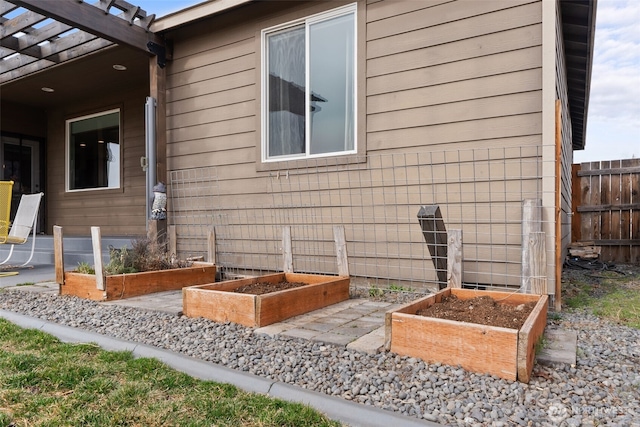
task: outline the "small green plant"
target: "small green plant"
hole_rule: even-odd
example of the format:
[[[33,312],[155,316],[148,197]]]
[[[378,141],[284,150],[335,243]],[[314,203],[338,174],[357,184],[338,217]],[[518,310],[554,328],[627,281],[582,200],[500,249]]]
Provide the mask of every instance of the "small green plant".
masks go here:
[[[371,285],[369,289],[369,297],[375,298],[378,297],[382,297],[384,293],[382,289],[373,285]]]
[[[93,266],[92,266],[86,262],[79,262],[78,265],[75,270],[76,272],[86,274],[95,274],[95,270]]]
[[[562,320],[562,317],[560,313],[555,311],[553,311],[548,313],[548,318],[553,321],[558,321]]]
[[[536,342],[535,347],[535,354],[537,355],[548,345],[548,341],[544,335],[541,335]]]
[[[32,286],[36,284],[33,282],[26,282],[24,283],[16,284],[16,287],[27,286]]]
[[[399,292],[413,292],[413,288],[409,287],[405,287],[401,285],[391,284],[389,286],[389,290]]]

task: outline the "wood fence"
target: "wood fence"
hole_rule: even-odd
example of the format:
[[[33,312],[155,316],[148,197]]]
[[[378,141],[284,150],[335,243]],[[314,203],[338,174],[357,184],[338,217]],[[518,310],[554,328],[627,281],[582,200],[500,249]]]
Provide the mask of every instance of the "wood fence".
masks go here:
[[[601,248],[600,260],[605,262],[640,264],[640,159],[591,162],[572,165],[572,190],[573,195],[572,238],[574,242],[592,241]]]

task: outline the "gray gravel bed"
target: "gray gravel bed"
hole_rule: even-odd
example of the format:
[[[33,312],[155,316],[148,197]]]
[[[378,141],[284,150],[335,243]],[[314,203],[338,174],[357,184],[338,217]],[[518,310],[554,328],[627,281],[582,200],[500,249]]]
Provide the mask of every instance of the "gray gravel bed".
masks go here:
[[[602,321],[587,312],[562,313],[562,319],[549,322],[548,328],[572,329],[578,331],[578,357],[575,367],[562,364],[552,367],[536,366],[532,380],[526,384],[468,372],[458,367],[426,363],[420,360],[386,352],[370,355],[341,347],[298,339],[255,334],[252,329],[233,324],[220,324],[212,321],[99,303],[77,298],[16,291],[0,291],[0,308],[64,325],[75,327],[126,340],[148,344],[275,380],[412,416],[453,426],[621,426],[640,427],[640,331]]]

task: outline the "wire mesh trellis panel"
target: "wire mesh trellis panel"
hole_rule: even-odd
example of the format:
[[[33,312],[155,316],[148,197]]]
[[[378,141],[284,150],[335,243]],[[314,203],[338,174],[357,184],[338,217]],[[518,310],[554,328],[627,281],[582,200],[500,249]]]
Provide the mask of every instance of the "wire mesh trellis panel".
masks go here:
[[[271,202],[249,207],[218,205],[210,187],[202,196],[196,189],[181,190],[200,182],[189,175],[206,176],[218,191],[215,168],[180,172],[185,175],[172,175],[172,195],[185,200],[173,201],[180,240],[180,249],[195,251],[205,248],[206,229],[215,225],[217,264],[227,273],[255,275],[282,270],[282,228],[291,227],[293,271],[337,275],[336,252],[333,231],[335,224],[344,227],[352,283],[369,286],[384,286],[397,289],[432,290],[438,287],[438,277],[417,216],[422,205],[439,205],[446,229],[462,229],[463,253],[463,283],[471,285],[511,288],[520,286],[522,279],[522,200],[542,198],[542,170],[541,147],[520,147],[515,148],[489,148],[454,151],[371,155],[347,162],[337,156],[298,162],[286,171],[274,170],[264,177],[264,190]],[[188,191],[201,198],[191,203]],[[225,187],[224,194],[232,193],[232,189]],[[196,237],[191,230],[201,234]]]
[[[177,252],[183,257],[189,257],[207,255],[207,239],[208,231],[213,227],[215,213],[214,209],[217,204],[219,190],[216,166],[184,170],[170,171],[169,222],[176,227],[179,238],[177,242]]]

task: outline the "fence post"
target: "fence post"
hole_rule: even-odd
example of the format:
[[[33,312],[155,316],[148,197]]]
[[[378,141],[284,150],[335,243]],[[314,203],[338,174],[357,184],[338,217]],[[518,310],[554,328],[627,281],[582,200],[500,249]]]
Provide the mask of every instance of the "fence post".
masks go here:
[[[176,227],[175,225],[171,225],[167,227],[168,238],[169,254],[177,256],[177,238]]]
[[[105,291],[104,281],[103,264],[102,260],[101,239],[101,234],[100,227],[91,226],[92,243],[95,269],[96,282],[96,286],[98,290]]]
[[[349,276],[349,270],[347,254],[346,246],[346,242],[345,231],[344,226],[334,226],[333,230],[336,249],[338,272],[339,276]]]
[[[521,240],[522,252],[521,289],[523,293],[532,293],[531,284],[532,271],[531,260],[531,250],[530,237],[531,233],[542,232],[541,217],[541,199],[524,199],[522,207],[522,242]]]
[[[548,293],[547,286],[546,250],[545,247],[545,232],[531,232],[528,240],[529,252],[529,259],[528,263],[531,269],[528,281],[531,287],[531,293],[541,295],[545,295]]]
[[[283,257],[283,271],[286,273],[293,273],[293,259],[292,252],[291,231],[291,227],[286,225],[283,229],[282,243]]]
[[[417,216],[422,230],[423,236],[427,245],[433,262],[435,267],[438,280],[439,289],[444,289],[447,285],[447,234],[441,214],[440,210],[438,205],[425,205],[420,208]]]
[[[55,225],[53,226],[54,246],[54,252],[55,274],[56,282],[60,285],[64,285],[64,265],[63,242],[63,236],[62,227]]]
[[[212,228],[208,230],[207,249],[207,262],[214,264],[216,263],[216,249],[215,251],[216,245],[215,230],[216,229]]]
[[[448,237],[447,260],[447,275],[448,279],[447,286],[453,288],[462,288],[462,229],[452,229],[447,232]]]

